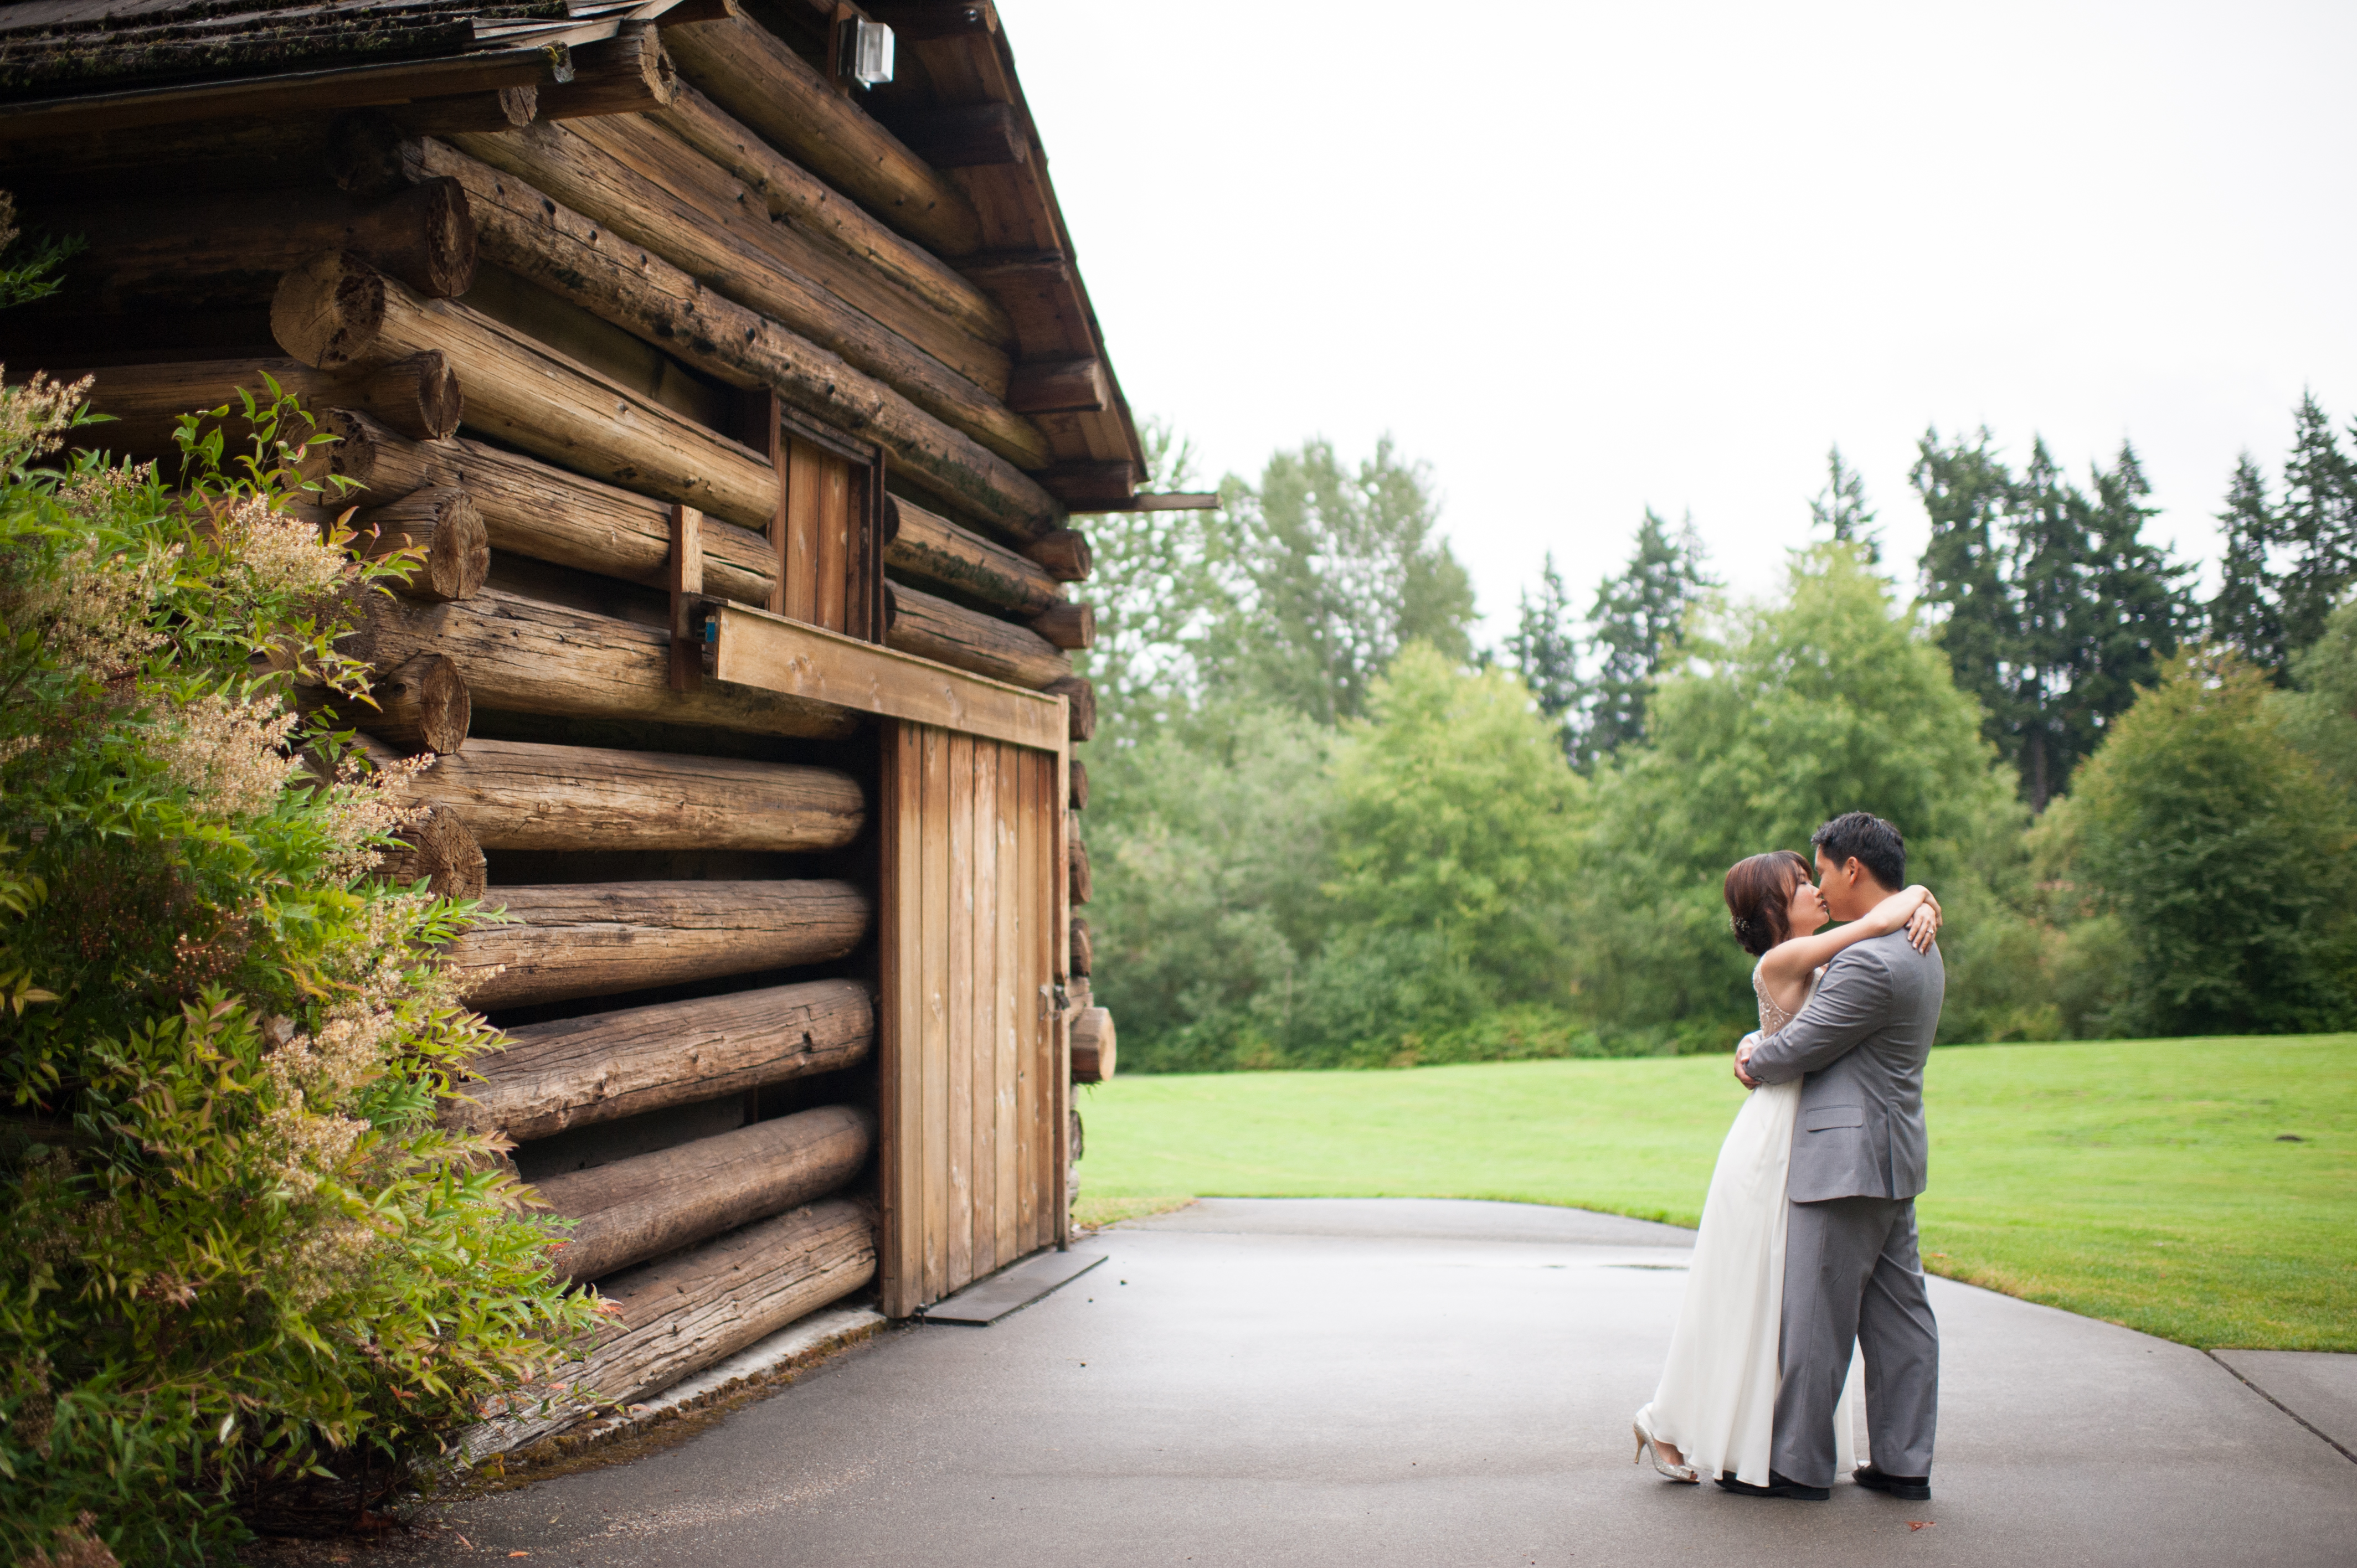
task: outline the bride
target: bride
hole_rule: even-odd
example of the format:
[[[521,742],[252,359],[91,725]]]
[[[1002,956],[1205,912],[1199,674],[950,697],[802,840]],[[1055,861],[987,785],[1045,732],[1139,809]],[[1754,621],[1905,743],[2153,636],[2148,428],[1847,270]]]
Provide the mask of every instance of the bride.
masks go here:
[[[1685,1483],[1725,1474],[1755,1486],[1768,1484],[1776,1395],[1787,1210],[1786,1180],[1801,1079],[1751,1090],[1723,1144],[1706,1197],[1684,1298],[1657,1392],[1633,1418],[1638,1460],[1650,1453],[1660,1474]],[[1793,851],[1751,855],[1730,869],[1723,887],[1737,941],[1759,959],[1753,976],[1761,1036],[1777,1034],[1803,1009],[1824,964],[1856,941],[1904,929],[1918,951],[1928,950],[1941,923],[1938,902],[1920,885],[1893,895],[1864,918],[1826,935],[1813,935],[1829,917],[1804,859]],[[1863,1381],[1855,1357],[1835,1416],[1838,1473],[1846,1473],[1867,1457],[1853,1450]]]

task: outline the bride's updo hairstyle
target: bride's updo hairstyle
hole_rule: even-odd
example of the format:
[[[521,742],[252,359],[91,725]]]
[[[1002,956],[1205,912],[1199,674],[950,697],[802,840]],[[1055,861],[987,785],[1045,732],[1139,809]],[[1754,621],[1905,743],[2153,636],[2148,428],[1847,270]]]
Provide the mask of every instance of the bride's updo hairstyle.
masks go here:
[[[1787,850],[1752,855],[1736,864],[1726,875],[1723,890],[1736,940],[1746,951],[1757,957],[1787,939],[1787,908],[1797,883],[1809,878],[1811,866],[1797,852]]]

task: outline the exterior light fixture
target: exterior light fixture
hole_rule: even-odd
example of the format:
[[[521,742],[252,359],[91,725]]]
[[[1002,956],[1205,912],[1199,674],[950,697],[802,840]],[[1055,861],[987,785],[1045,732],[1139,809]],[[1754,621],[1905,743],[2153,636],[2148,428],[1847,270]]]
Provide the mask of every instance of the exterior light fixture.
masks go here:
[[[894,79],[895,42],[894,32],[888,26],[863,18],[846,18],[841,25],[838,58],[842,63],[842,73],[865,88],[890,82]]]

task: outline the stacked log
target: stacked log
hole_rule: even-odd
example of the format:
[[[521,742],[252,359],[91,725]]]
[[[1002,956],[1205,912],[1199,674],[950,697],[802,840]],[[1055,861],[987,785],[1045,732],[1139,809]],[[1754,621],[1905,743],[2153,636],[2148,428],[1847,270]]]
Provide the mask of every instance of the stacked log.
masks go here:
[[[415,780],[411,791],[463,816],[488,848],[551,851],[594,850],[625,843],[638,849],[815,853],[844,847],[856,837],[866,820],[864,794],[856,779],[837,769],[723,758],[479,739],[460,754],[445,757]]]
[[[874,1008],[867,988],[853,980],[825,980],[634,1008],[509,1028],[510,1047],[478,1066],[482,1077],[444,1110],[444,1124],[461,1130],[500,1133],[520,1142],[851,1067],[868,1057],[874,1043]]]
[[[516,924],[478,927],[451,942],[447,955],[468,1004],[488,1010],[548,1001],[609,994],[770,969],[822,963],[843,958],[866,937],[872,919],[872,898],[866,890],[847,881],[633,882],[502,887],[492,897]]]
[[[575,1424],[600,1407],[640,1400],[869,1283],[876,1273],[875,1215],[867,1204],[855,1199],[831,1197],[599,1281],[600,1293],[615,1316],[557,1406],[492,1421],[471,1435],[466,1453],[472,1458],[519,1448]]]
[[[558,1269],[575,1281],[591,1280],[833,1193],[856,1177],[873,1148],[874,1117],[862,1108],[842,1105],[795,1113],[679,1146],[544,1180],[537,1186],[537,1199],[552,1212],[574,1221],[557,1259]]]

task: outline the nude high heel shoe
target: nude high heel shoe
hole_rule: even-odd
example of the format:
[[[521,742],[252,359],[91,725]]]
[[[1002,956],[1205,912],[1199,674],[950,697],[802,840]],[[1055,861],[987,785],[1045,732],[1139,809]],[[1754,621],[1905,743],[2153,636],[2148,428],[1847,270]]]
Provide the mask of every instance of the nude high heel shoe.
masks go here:
[[[1657,1473],[1672,1480],[1691,1484],[1698,1484],[1699,1477],[1695,1467],[1684,1464],[1673,1465],[1663,1458],[1659,1445],[1661,1441],[1651,1427],[1649,1404],[1638,1412],[1631,1424],[1638,1450],[1632,1463],[1640,1463],[1650,1455]]]

